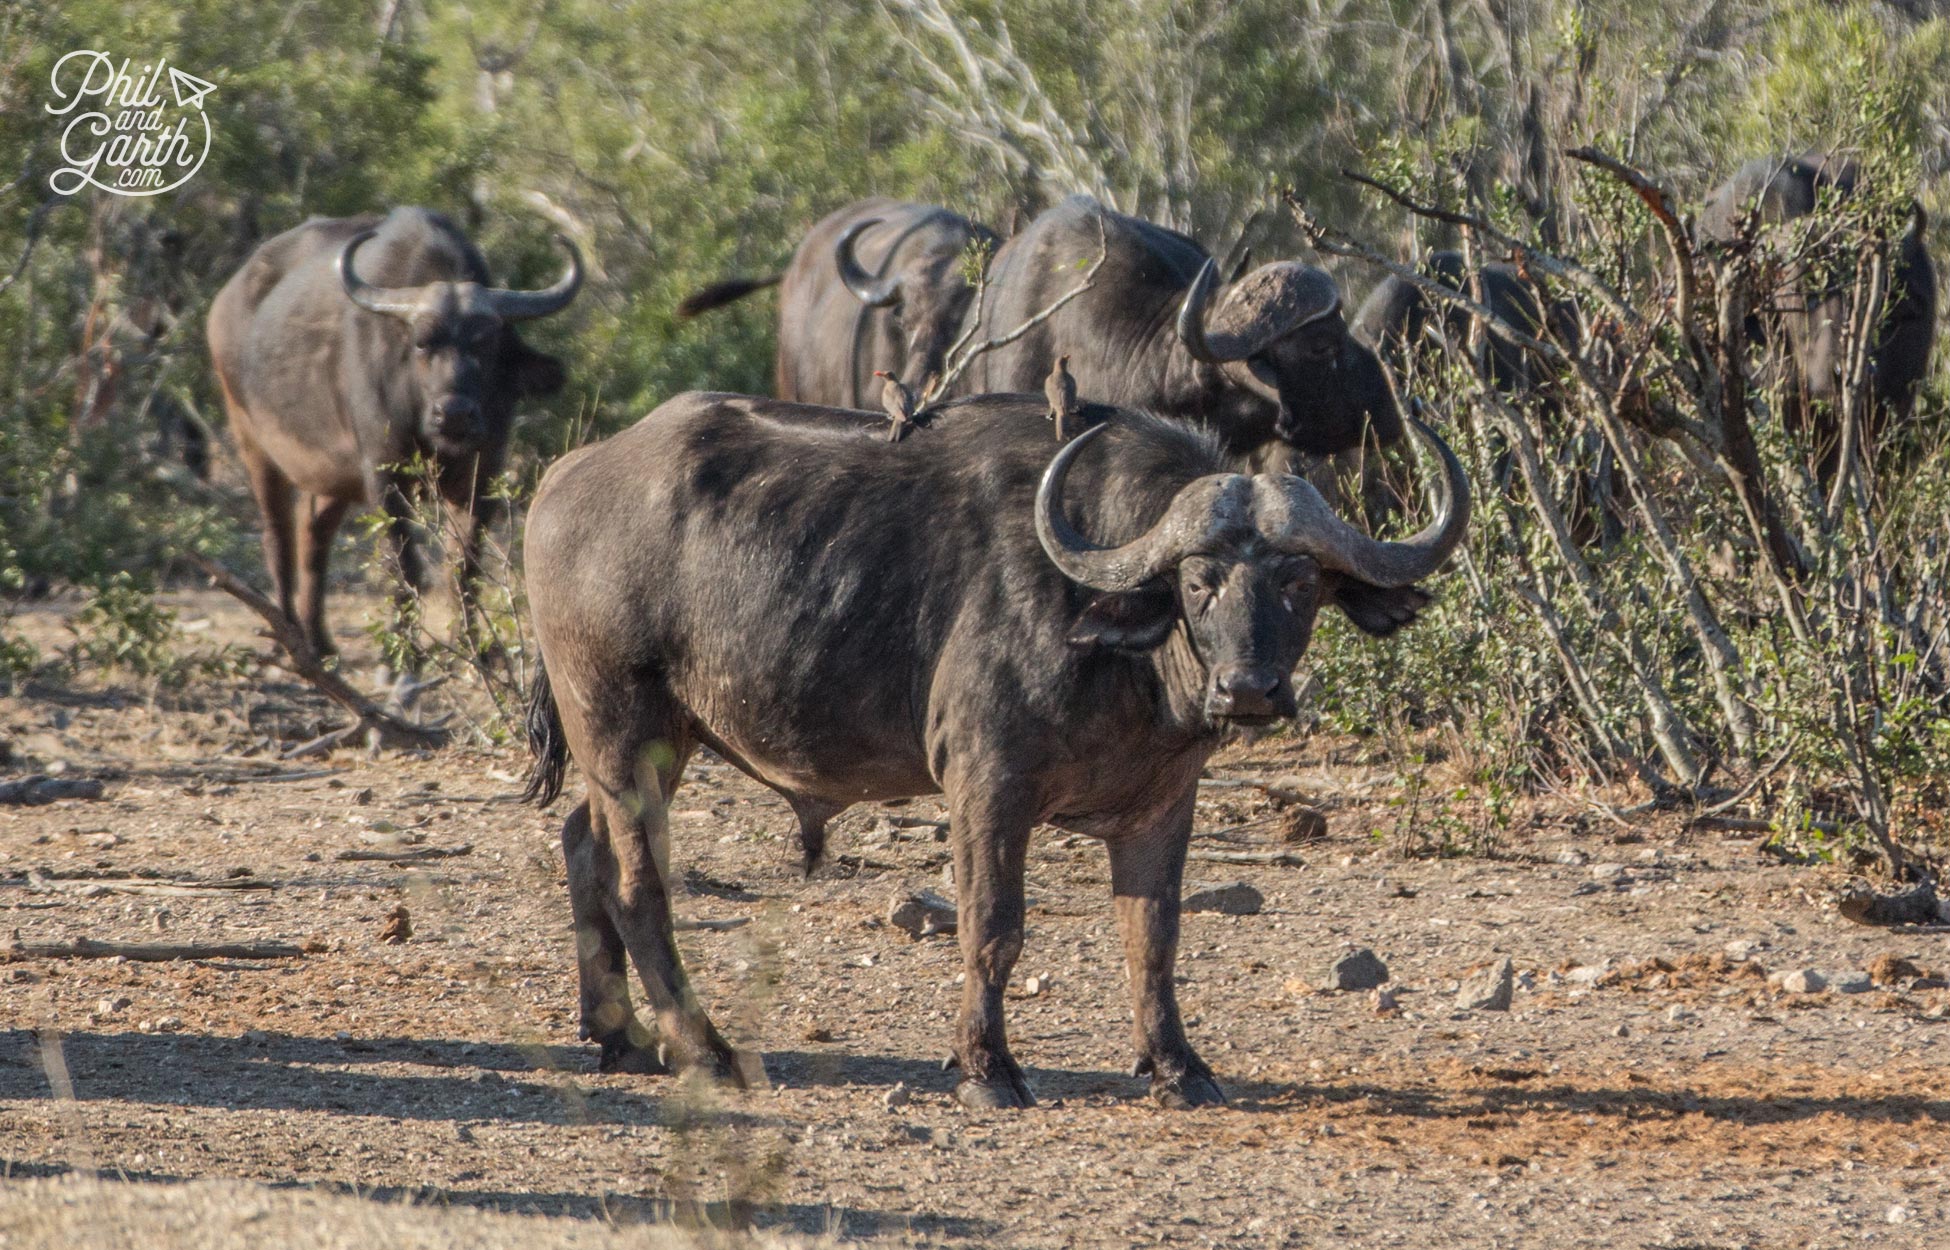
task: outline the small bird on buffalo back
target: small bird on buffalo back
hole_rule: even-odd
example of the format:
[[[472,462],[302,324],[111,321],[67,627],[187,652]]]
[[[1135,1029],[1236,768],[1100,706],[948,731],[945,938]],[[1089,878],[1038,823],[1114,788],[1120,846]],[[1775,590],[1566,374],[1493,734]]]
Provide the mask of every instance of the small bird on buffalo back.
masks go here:
[[[911,390],[895,376],[885,371],[875,371],[875,376],[885,379],[882,394],[883,406],[891,418],[889,441],[896,442],[901,441],[914,425],[914,417],[917,410],[915,398]]]
[[[1066,367],[1069,357],[1065,355],[1060,357],[1046,380],[1045,393],[1050,406],[1049,418],[1055,423],[1056,436],[1059,442],[1067,442],[1075,432],[1073,420],[1079,411],[1076,382]]]

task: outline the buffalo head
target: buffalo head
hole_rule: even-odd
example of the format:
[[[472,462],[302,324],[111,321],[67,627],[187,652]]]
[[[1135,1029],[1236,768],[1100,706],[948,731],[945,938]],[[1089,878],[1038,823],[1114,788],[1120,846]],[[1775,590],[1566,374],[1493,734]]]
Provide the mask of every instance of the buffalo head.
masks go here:
[[[897,240],[879,276],[869,274],[856,255],[856,242],[864,232],[883,223],[877,216],[851,224],[835,243],[835,259],[841,279],[847,290],[866,307],[887,311],[901,348],[902,361],[896,377],[918,388],[930,373],[939,369],[958,331],[973,290],[960,274],[961,253],[937,247],[903,249]]]
[[[472,282],[437,281],[410,287],[382,287],[369,284],[354,271],[354,253],[378,232],[369,229],[348,241],[336,258],[337,273],[347,298],[359,308],[402,321],[410,334],[410,377],[420,405],[420,436],[440,453],[466,455],[505,435],[516,396],[551,394],[564,384],[564,370],[557,358],[529,349],[514,332],[514,323],[558,313],[572,301],[582,281],[581,257],[572,243],[558,234],[557,243],[568,253],[569,265],[563,276],[550,287],[534,291],[499,289]]]
[[[1210,474],[1186,485],[1151,529],[1120,547],[1100,547],[1079,534],[1064,514],[1061,498],[1068,472],[1083,448],[1110,427],[1100,424],[1067,444],[1046,469],[1035,504],[1038,536],[1045,553],[1070,580],[1102,593],[1074,627],[1071,642],[1140,652],[1161,646],[1181,623],[1203,682],[1203,713],[1212,723],[1254,726],[1297,714],[1291,675],[1308,647],[1319,607],[1334,602],[1363,630],[1384,635],[1412,620],[1428,598],[1412,584],[1434,573],[1461,541],[1471,512],[1467,480],[1454,454],[1426,425],[1410,419],[1413,430],[1437,453],[1443,464],[1438,515],[1423,531],[1402,542],[1377,541],[1340,519],[1310,482],[1285,474]]]
[[[1319,268],[1289,261],[1260,266],[1230,284],[1214,306],[1218,267],[1208,259],[1182,302],[1176,323],[1179,339],[1191,357],[1217,368],[1230,384],[1276,407],[1274,434],[1305,451],[1328,454],[1360,444],[1366,422],[1384,444],[1400,437],[1402,417],[1376,354],[1350,334],[1341,310],[1341,294],[1334,278]]]

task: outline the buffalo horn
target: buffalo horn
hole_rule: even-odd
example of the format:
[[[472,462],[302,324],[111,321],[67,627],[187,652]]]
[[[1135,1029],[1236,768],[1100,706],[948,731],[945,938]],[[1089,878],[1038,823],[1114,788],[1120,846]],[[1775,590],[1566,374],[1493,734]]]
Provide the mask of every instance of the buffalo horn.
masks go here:
[[[1445,442],[1420,420],[1409,416],[1408,425],[1439,457],[1443,466],[1436,517],[1422,531],[1403,541],[1384,541],[1368,536],[1337,516],[1317,490],[1302,478],[1282,475],[1256,477],[1258,523],[1267,541],[1283,550],[1312,557],[1325,566],[1381,588],[1402,588],[1433,574],[1461,542],[1471,514],[1469,485],[1461,464]]]
[[[342,286],[348,298],[356,305],[371,312],[403,318],[411,315],[420,304],[420,287],[395,288],[372,286],[356,275],[353,263],[354,253],[361,245],[375,236],[378,231],[369,229],[358,234],[347,242],[337,256],[335,266]]]
[[[1119,592],[1133,590],[1172,568],[1186,554],[1215,547],[1227,532],[1242,531],[1251,498],[1251,479],[1235,474],[1213,474],[1195,480],[1180,490],[1163,517],[1141,536],[1119,547],[1099,547],[1076,531],[1062,511],[1062,494],[1068,473],[1082,449],[1111,427],[1101,423],[1068,442],[1047,467],[1037,493],[1035,513],[1038,538],[1049,559],[1070,579],[1098,591]]]
[[[534,291],[492,289],[487,294],[497,315],[507,321],[520,321],[545,317],[561,311],[573,300],[582,282],[582,263],[578,248],[566,237],[557,233],[554,240],[567,253],[569,265],[562,277],[549,287]]]
[[[854,252],[854,245],[858,236],[866,230],[880,223],[881,219],[874,218],[852,223],[840,237],[835,248],[835,256],[842,282],[856,298],[869,307],[884,308],[896,303],[900,296],[900,284],[896,277],[876,278],[870,276],[860,264]]]

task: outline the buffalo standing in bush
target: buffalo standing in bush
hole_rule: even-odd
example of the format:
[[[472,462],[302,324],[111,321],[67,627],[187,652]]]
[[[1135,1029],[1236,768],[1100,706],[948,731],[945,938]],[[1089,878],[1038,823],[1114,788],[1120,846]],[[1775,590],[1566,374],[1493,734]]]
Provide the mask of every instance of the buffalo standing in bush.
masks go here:
[[[1216,264],[1202,246],[1183,234],[1111,211],[1088,196],[1073,196],[1041,215],[1000,249],[991,266],[980,338],[1007,334],[1076,288],[1102,254],[1092,286],[1012,343],[978,357],[957,385],[959,393],[1038,392],[1059,356],[1068,356],[1080,395],[1091,400],[1209,426],[1236,457],[1285,447],[1317,457],[1359,448],[1369,432],[1383,445],[1398,440],[1404,427],[1395,394],[1372,349],[1349,335],[1336,282],[1324,270],[1290,261],[1262,265],[1222,285]]]
[[[1778,389],[1787,407],[1785,419],[1796,428],[1815,431],[1817,465],[1824,480],[1832,479],[1840,449],[1839,410],[1846,366],[1843,356],[1849,309],[1843,282],[1819,283],[1796,258],[1788,258],[1776,285],[1750,319],[1749,336],[1766,350],[1760,384]],[[1910,222],[1890,251],[1885,308],[1869,345],[1870,401],[1863,431],[1866,455],[1872,457],[1891,422],[1904,423],[1912,413],[1916,389],[1927,375],[1935,334],[1937,287],[1935,269],[1924,240],[1925,219],[1921,206],[1912,204]],[[1775,226],[1816,213],[1826,193],[1832,204],[1855,195],[1860,174],[1852,161],[1827,154],[1752,159],[1711,195],[1698,221],[1701,240],[1724,247],[1739,239],[1750,212],[1764,225]]]
[[[495,508],[485,489],[501,471],[517,398],[556,392],[566,380],[559,360],[526,347],[514,329],[519,322],[558,313],[572,301],[581,283],[580,259],[565,239],[569,269],[554,286],[536,291],[494,289],[481,253],[448,218],[425,209],[401,207],[383,218],[315,219],[264,242],[217,294],[206,331],[233,433],[264,520],[263,547],[278,602],[321,655],[333,651],[323,607],[330,544],[346,513],[357,504],[378,504],[389,515],[403,573],[416,588],[423,578],[409,517],[420,483],[400,468],[419,457],[431,462],[439,496],[460,523],[463,608],[475,583],[479,532]]]
[[[679,306],[679,316],[692,317],[769,285],[780,284],[775,392],[781,399],[862,410],[877,407],[876,371],[889,373],[915,392],[943,368],[944,358],[961,326],[974,289],[963,276],[963,262],[972,245],[993,246],[996,237],[987,228],[942,208],[872,197],[829,214],[810,230],[784,273],[756,279],[729,279],[690,296]]]

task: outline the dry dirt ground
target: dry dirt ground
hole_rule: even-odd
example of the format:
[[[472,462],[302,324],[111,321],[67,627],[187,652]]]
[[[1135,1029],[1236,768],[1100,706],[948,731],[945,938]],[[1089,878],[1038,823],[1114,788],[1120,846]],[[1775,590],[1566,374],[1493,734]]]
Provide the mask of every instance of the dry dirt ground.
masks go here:
[[[1614,823],[1572,797],[1539,802],[1488,856],[1422,860],[1401,855],[1399,788],[1363,743],[1291,735],[1225,751],[1213,778],[1295,777],[1328,811],[1326,838],[1294,847],[1304,866],[1195,862],[1193,883],[1246,879],[1266,897],[1258,915],[1188,915],[1179,972],[1191,1032],[1233,1099],[1226,1108],[1167,1114],[1130,1075],[1125,992],[1100,848],[1044,830],[1031,852],[1029,939],[1010,1007],[1011,1038],[1044,1102],[1025,1114],[962,1111],[941,1069],[960,967],[952,937],[915,940],[885,922],[890,897],[942,883],[946,849],[927,826],[893,829],[885,816],[938,817],[934,802],[852,812],[838,824],[835,862],[808,883],[794,872],[784,803],[725,765],[701,760],[673,809],[681,914],[748,924],[680,935],[701,994],[728,1032],[763,1054],[772,1089],[727,1096],[664,1077],[601,1075],[576,1033],[571,934],[556,837],[568,798],[546,813],[509,801],[525,761],[515,748],[283,763],[266,747],[313,734],[333,713],[278,669],[159,695],[135,687],[33,688],[0,704],[12,775],[53,765],[108,781],[102,799],[0,809],[0,933],[22,941],[291,942],[302,957],[161,963],[27,957],[0,968],[0,1245],[655,1245],[663,1222],[748,1223],[771,1236],[918,1245],[1941,1246],[1950,1235],[1950,991],[1909,980],[1856,993],[1787,994],[1768,975],[1812,967],[1838,977],[1895,954],[1941,976],[1950,968],[1950,935],[1857,927],[1823,904],[1835,878],[1764,856],[1754,836]],[[1276,850],[1284,823],[1259,788],[1205,787],[1198,851]],[[1399,1011],[1378,1015],[1370,995],[1314,989],[1325,964],[1350,946],[1370,946],[1391,968]],[[228,601],[193,593],[175,602],[200,639],[264,647]],[[1507,955],[1519,977],[1509,1012],[1457,1010],[1457,980]],[[455,851],[408,863],[340,858],[344,852]],[[58,644],[58,606],[24,622]],[[343,626],[363,609],[349,596],[334,605]],[[411,936],[384,940],[401,907]]]

